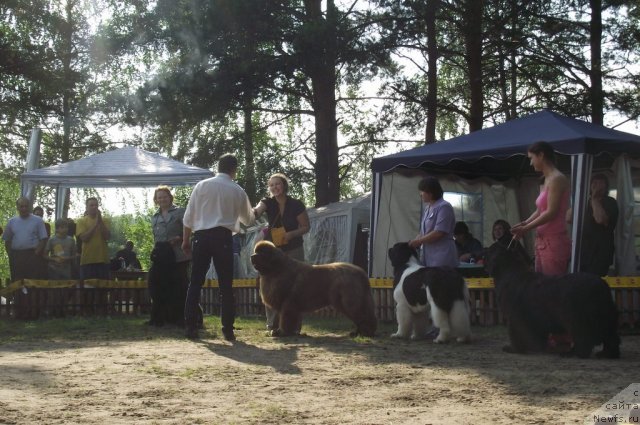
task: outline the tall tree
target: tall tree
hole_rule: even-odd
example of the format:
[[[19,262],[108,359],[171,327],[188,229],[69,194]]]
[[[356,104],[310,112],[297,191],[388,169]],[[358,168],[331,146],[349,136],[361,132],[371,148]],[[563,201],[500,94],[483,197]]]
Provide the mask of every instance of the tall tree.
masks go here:
[[[100,72],[93,59],[93,30],[88,23],[88,17],[94,15],[93,2],[85,0],[66,0],[61,2],[17,0],[0,6],[2,40],[1,47],[7,55],[0,55],[0,91],[6,102],[0,103],[0,114],[8,129],[3,148],[13,156],[17,166],[13,172],[19,172],[21,163],[26,156],[29,128],[44,127],[41,165],[46,166],[75,159],[90,153],[102,151],[108,146],[106,131],[112,123],[107,115],[109,93],[108,86],[114,82]]]
[[[364,73],[378,65],[384,58],[380,51],[372,52],[372,40],[360,37],[368,32],[367,13],[341,12],[333,1],[307,0],[256,1],[240,0],[196,0],[186,4],[161,1],[144,17],[130,17],[139,25],[133,25],[129,35],[130,40],[141,40],[144,48],[159,46],[167,51],[171,58],[164,66],[166,73],[145,84],[141,94],[140,110],[147,117],[155,113],[156,120],[197,123],[210,122],[243,111],[245,123],[251,123],[247,115],[250,110],[280,117],[273,120],[279,122],[299,114],[313,116],[315,132],[306,140],[314,141],[312,155],[303,156],[311,162],[315,173],[315,203],[320,205],[339,200],[341,178],[338,139],[338,122],[336,116],[337,93],[340,81],[357,81]],[[250,149],[250,136],[246,133],[243,139],[247,156]],[[145,32],[145,37],[139,37],[140,30]]]

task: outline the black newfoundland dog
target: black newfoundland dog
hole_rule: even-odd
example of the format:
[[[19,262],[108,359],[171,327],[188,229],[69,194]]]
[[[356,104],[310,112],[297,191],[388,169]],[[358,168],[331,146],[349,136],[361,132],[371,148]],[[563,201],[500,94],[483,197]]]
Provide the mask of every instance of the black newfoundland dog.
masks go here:
[[[151,312],[151,318],[149,324],[157,326],[161,326],[167,323],[180,324],[183,320],[185,298],[178,283],[178,278],[176,275],[176,262],[174,250],[169,242],[157,242],[154,247],[151,253],[151,265],[148,276],[149,293],[152,301]]]
[[[314,311],[327,306],[332,306],[355,323],[357,329],[350,335],[374,336],[377,325],[369,280],[365,272],[356,265],[345,263],[335,263],[323,265],[311,265],[290,258],[269,241],[261,241],[256,246],[251,259],[253,265],[260,274],[260,293],[264,303],[280,313],[279,327],[272,332],[272,336],[288,336],[294,334],[302,313]]]
[[[577,273],[556,277],[545,276],[540,273],[529,271],[526,263],[512,251],[496,243],[485,251],[485,268],[494,279],[500,309],[508,317],[508,330],[511,345],[504,347],[504,351],[518,353],[536,352],[543,351],[549,334],[568,333],[572,338],[574,345],[571,351],[562,355],[575,355],[581,358],[589,357],[594,347],[603,344],[603,350],[597,353],[597,357],[610,358],[619,358],[620,354],[619,347],[620,341],[617,331],[617,310],[606,282],[598,276],[586,273]]]

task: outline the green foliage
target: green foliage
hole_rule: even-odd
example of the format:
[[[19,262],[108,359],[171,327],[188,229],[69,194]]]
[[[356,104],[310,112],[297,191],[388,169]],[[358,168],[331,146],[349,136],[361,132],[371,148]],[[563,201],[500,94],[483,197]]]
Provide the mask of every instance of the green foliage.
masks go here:
[[[144,324],[147,318],[141,317],[112,316],[106,321],[104,317],[88,318],[79,317],[30,321],[0,319],[0,346],[10,343],[27,343],[47,341],[97,341],[178,340],[185,341],[183,328],[169,326],[161,328],[151,327]],[[242,330],[242,341],[247,344],[281,343],[276,340],[265,336],[264,317],[236,317],[236,327]],[[326,318],[310,316],[305,317],[303,331],[313,334],[323,334],[332,333],[347,334],[352,328],[352,324],[343,318]],[[205,330],[199,332],[203,338],[221,338],[220,317],[204,316]],[[379,323],[379,333],[384,335],[393,332],[393,324]],[[363,345],[372,343],[370,338],[356,337],[353,342]],[[183,374],[190,375],[191,371],[187,369]]]
[[[129,214],[111,217],[111,238],[108,242],[110,256],[113,257],[117,251],[123,248],[127,240],[131,240],[134,244],[134,249],[144,269],[147,270],[150,266],[150,254],[154,244],[151,223],[151,214],[137,213],[133,215]]]
[[[315,0],[157,0],[69,0],[61,3],[47,0],[14,0],[0,4],[0,132],[0,176],[16,179],[24,167],[29,131],[35,127],[43,128],[42,166],[65,162],[107,149],[123,140],[204,168],[212,168],[220,154],[233,151],[243,162],[238,178],[254,201],[266,195],[265,181],[273,172],[283,172],[291,178],[291,194],[310,206],[327,197],[319,187],[335,196],[334,174],[337,170],[340,196],[348,198],[370,188],[369,163],[375,155],[411,147],[425,140],[426,104],[431,99],[426,78],[427,70],[438,70],[436,138],[441,139],[464,133],[468,122],[497,123],[545,107],[573,116],[589,116],[593,85],[590,64],[592,6],[598,2],[484,0],[482,14],[468,15],[474,0],[383,0],[351,3]],[[605,107],[633,119],[640,115],[640,75],[636,66],[640,42],[640,9],[634,1],[603,1],[603,74]],[[481,74],[483,113],[471,109],[469,42],[471,29],[481,21]],[[429,64],[427,30],[428,16],[435,9],[437,57]],[[38,191],[38,204],[53,206],[52,189]],[[382,89],[374,95],[369,88],[375,83]],[[176,203],[186,205],[187,194]]]
[[[4,228],[9,219],[17,214],[16,207],[16,201],[20,194],[20,184],[16,179],[6,178],[2,178],[0,181],[0,227]],[[0,259],[0,287],[10,276],[10,272],[8,258],[6,254],[4,243],[2,244]]]

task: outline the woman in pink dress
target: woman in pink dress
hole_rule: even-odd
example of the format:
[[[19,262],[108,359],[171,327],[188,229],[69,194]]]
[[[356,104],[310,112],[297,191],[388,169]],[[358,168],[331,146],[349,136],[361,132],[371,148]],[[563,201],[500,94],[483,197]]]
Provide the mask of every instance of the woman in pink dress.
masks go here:
[[[565,218],[569,205],[570,184],[568,178],[556,168],[554,151],[551,145],[545,142],[536,142],[528,148],[528,155],[531,164],[536,171],[542,172],[544,181],[540,194],[536,200],[536,211],[527,219],[511,228],[511,232],[518,240],[531,229],[536,229],[535,250],[535,270],[546,275],[561,275],[567,273],[571,252],[571,242],[568,236]]]

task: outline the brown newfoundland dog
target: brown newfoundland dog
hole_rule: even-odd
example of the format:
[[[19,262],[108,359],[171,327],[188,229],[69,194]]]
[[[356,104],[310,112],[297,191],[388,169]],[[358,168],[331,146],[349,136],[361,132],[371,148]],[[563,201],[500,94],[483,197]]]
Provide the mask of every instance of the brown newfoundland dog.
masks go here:
[[[310,265],[290,258],[268,241],[261,241],[256,246],[251,259],[253,265],[260,274],[260,293],[264,304],[278,311],[280,315],[279,328],[273,331],[272,335],[277,336],[293,335],[300,320],[302,313],[314,311],[329,305],[345,315],[355,323],[356,329],[351,335],[375,336],[377,322],[374,312],[374,304],[367,275],[362,269],[352,264],[344,263],[335,263],[323,265]]]
[[[496,243],[485,251],[485,267],[494,279],[500,309],[508,317],[508,331],[511,344],[502,349],[507,352],[522,353],[543,351],[549,333],[568,333],[572,338],[574,345],[571,351],[562,355],[575,355],[585,359],[590,356],[594,347],[602,344],[602,349],[596,357],[619,358],[620,339],[617,333],[617,310],[607,283],[600,277],[586,273],[572,273],[556,277],[547,276],[527,270],[527,263],[515,252]]]

